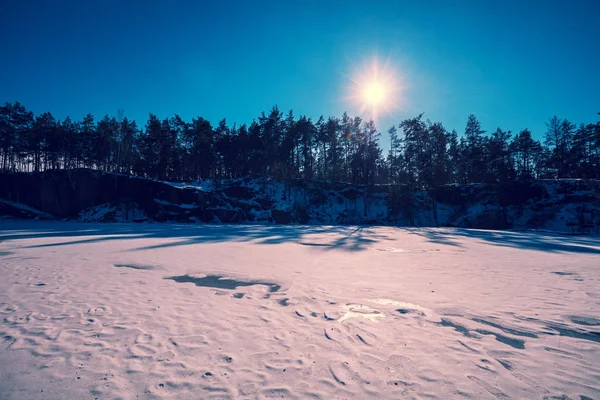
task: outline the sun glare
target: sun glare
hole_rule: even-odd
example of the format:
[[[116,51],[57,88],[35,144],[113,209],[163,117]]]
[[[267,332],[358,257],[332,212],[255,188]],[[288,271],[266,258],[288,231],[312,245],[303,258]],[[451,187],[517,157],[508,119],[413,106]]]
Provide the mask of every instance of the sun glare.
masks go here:
[[[390,113],[400,106],[402,100],[402,87],[400,78],[387,60],[384,64],[377,59],[374,59],[369,62],[357,67],[350,78],[350,92],[346,99],[350,100],[358,109],[364,118],[376,119],[383,112]]]
[[[378,105],[385,102],[386,98],[386,90],[384,85],[380,82],[376,81],[371,81],[373,82],[368,82],[365,86],[363,94],[364,100],[367,103],[373,105]]]

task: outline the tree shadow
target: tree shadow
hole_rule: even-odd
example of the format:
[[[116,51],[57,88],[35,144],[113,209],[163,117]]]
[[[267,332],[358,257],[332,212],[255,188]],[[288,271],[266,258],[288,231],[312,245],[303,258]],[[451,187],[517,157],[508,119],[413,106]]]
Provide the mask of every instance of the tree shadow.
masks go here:
[[[390,236],[373,227],[359,226],[259,225],[165,224],[144,223],[140,224],[96,224],[69,222],[2,220],[0,224],[0,241],[42,238],[68,238],[68,240],[28,246],[32,248],[40,248],[115,241],[149,239],[175,239],[152,245],[134,247],[129,251],[140,251],[207,243],[234,242],[264,244],[296,243],[300,245],[318,247],[324,250],[340,250],[353,252],[364,251],[377,242],[398,240],[392,232]],[[406,228],[398,230],[421,236],[432,243],[458,247],[462,247],[464,238],[475,239],[492,245],[554,253],[577,253],[600,254],[600,238],[596,236],[570,236],[545,232],[490,231],[455,228]]]
[[[42,238],[69,238],[70,240],[33,245],[27,248],[46,248],[80,244],[99,243],[114,241],[153,239],[177,239],[153,245],[135,247],[130,251],[140,251],[207,243],[234,242],[251,242],[259,244],[271,244],[292,243],[307,244],[304,242],[317,239],[326,250],[364,251],[369,245],[389,238],[372,229],[352,226],[263,225],[243,225],[179,224],[88,224],[69,222],[56,223],[41,221],[4,221],[0,237],[0,241]]]
[[[438,244],[460,247],[463,246],[458,242],[457,238],[450,234],[447,228],[403,228],[406,232],[420,236],[431,242]]]
[[[547,232],[531,232],[499,231],[479,230],[455,228],[419,228],[415,229],[407,229],[411,233],[416,234],[425,238],[431,242],[454,246],[461,246],[460,242],[461,238],[473,238],[497,246],[540,251],[554,253],[577,253],[600,254],[600,238],[596,236],[576,236]]]

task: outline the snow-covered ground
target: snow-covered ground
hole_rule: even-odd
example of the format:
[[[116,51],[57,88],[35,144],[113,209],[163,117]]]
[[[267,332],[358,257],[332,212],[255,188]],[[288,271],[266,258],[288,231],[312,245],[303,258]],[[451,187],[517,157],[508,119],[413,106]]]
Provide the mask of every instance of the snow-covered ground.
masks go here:
[[[454,229],[245,225],[98,224],[0,220],[0,399],[104,399],[123,398],[224,399],[291,398],[342,399],[459,398],[485,399],[600,398],[600,240],[596,237]]]

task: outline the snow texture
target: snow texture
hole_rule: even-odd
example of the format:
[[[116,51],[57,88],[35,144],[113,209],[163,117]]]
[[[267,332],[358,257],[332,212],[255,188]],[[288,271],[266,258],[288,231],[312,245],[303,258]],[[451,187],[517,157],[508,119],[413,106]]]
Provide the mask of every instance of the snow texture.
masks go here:
[[[564,236],[542,232],[512,232],[441,228],[416,228],[285,225],[96,224],[68,222],[0,220],[0,399],[126,398],[155,399],[342,399],[461,398],[484,399],[600,399],[600,241],[594,237]]]

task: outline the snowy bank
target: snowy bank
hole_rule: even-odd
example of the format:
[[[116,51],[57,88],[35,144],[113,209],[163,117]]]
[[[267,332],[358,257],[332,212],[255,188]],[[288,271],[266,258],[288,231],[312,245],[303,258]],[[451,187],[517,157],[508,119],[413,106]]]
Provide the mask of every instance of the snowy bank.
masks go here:
[[[592,180],[544,180],[495,184],[445,185],[431,191],[413,189],[400,185],[365,187],[339,183],[300,180],[280,181],[262,178],[251,178],[228,180],[206,180],[189,183],[162,182],[123,175],[81,169],[69,171],[49,171],[42,173],[0,173],[0,198],[13,207],[38,210],[40,214],[22,213],[16,217],[30,217],[43,214],[45,218],[51,217],[92,222],[184,222],[261,223],[348,224],[429,227],[459,227],[483,229],[536,229],[575,233],[595,233],[600,225],[600,182]],[[11,213],[0,207],[2,214],[16,216]]]

